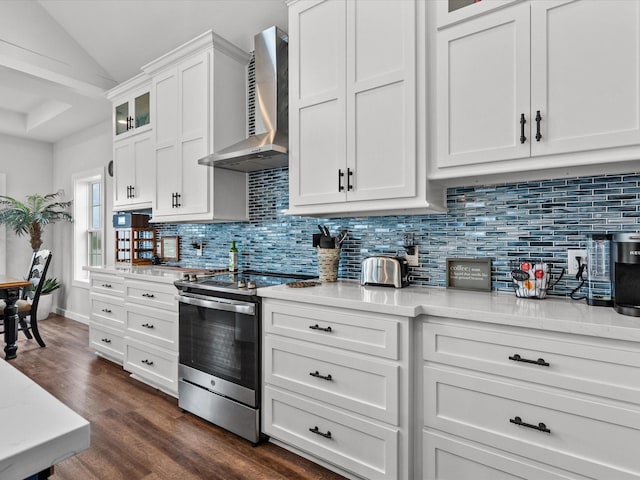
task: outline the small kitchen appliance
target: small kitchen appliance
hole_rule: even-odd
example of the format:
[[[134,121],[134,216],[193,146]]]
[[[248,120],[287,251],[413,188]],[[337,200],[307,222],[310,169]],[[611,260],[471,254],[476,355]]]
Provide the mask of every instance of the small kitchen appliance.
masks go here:
[[[258,288],[314,278],[310,275],[244,271],[240,273],[231,273],[227,271],[202,275],[187,274],[183,280],[173,282],[179,291],[177,297],[179,308],[178,330],[179,358],[178,373],[179,407],[228,430],[254,443],[258,443],[263,438],[260,432],[261,392],[261,300],[257,293]]]
[[[399,288],[405,287],[409,285],[408,263],[407,258],[395,256],[374,256],[363,259],[361,266],[361,285],[385,286]]]
[[[640,232],[635,233],[619,233],[613,235],[613,241],[611,247],[611,279],[613,280],[612,293],[614,305],[614,309],[621,314],[640,317],[640,265]]]
[[[586,300],[588,305],[597,306],[613,306],[611,272],[611,244],[613,236],[609,234],[590,234],[587,238],[587,268],[588,288]]]

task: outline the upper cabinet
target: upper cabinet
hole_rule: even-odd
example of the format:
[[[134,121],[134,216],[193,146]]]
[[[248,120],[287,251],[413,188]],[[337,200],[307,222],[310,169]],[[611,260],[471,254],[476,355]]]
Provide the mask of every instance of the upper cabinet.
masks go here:
[[[114,177],[114,210],[128,210],[150,208],[152,203],[154,186],[153,181],[154,172],[153,151],[153,143],[150,118],[150,96],[151,80],[146,74],[141,74],[107,92],[107,98],[112,101],[113,107],[114,142],[113,147]]]
[[[600,1],[585,0],[565,1],[535,0],[503,5],[489,12],[438,30],[434,29],[436,85],[432,101],[436,108],[432,130],[434,139],[431,179],[472,178],[479,175],[499,174],[566,167],[578,167],[632,160],[640,158],[640,18],[640,2],[636,0]],[[443,25],[443,9],[447,2],[441,1],[429,7],[436,8],[438,23]],[[472,9],[471,5],[449,13]]]
[[[426,180],[426,152],[424,136],[417,133],[424,128],[426,110],[424,106],[424,55],[418,39],[424,32],[424,2],[385,0],[289,1],[289,93],[290,137],[289,167],[290,183],[290,214],[330,216],[352,215],[356,213],[383,214],[398,212],[414,213],[442,210],[443,200],[440,189],[430,189]]]
[[[246,137],[246,67],[250,56],[209,31],[142,68],[151,78],[152,120],[154,135],[154,158],[155,192],[153,200],[153,222],[177,222],[228,221],[247,220],[247,174],[198,165],[199,159]]]

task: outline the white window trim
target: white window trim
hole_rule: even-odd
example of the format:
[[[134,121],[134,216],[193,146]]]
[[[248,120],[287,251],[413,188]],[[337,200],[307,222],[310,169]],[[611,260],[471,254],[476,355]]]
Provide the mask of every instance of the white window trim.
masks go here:
[[[105,168],[98,168],[77,173],[72,176],[74,197],[73,208],[74,213],[73,234],[73,259],[72,284],[74,287],[89,288],[89,275],[86,269],[88,256],[88,246],[86,233],[89,229],[89,185],[97,180],[100,182],[102,195],[102,217],[103,221],[102,232],[102,243],[103,247],[102,256],[102,261],[104,264],[105,256],[105,244],[106,228],[105,221],[106,217],[105,178]]]

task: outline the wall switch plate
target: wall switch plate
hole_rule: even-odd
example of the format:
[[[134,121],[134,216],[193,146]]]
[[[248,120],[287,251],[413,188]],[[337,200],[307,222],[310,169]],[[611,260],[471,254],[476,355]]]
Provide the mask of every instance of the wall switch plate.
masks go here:
[[[580,264],[587,264],[587,249],[582,249],[572,248],[567,250],[567,271],[568,275],[575,276],[578,272],[579,265],[578,264],[577,257],[581,257]]]
[[[418,246],[412,246],[413,250],[413,255],[406,254],[405,257],[407,260],[409,266],[419,266],[419,262],[418,258],[419,248]]]

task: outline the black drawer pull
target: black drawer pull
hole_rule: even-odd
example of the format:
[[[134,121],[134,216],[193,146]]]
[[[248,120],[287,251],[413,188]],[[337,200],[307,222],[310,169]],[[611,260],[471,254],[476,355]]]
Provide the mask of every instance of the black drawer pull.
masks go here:
[[[154,294],[147,293],[143,293],[142,296],[143,297],[150,298],[154,298]]]
[[[344,173],[340,168],[338,171],[338,191],[340,192],[344,191],[344,187],[342,184],[342,178],[344,177]]]
[[[541,140],[542,136],[540,130],[540,124],[542,119],[539,109],[536,114],[535,121],[536,119],[536,133],[535,137],[538,142]]]
[[[326,332],[332,332],[332,330],[330,326],[325,328],[321,327],[317,324],[314,325],[308,327],[310,328],[310,329],[323,331]]]
[[[331,439],[332,437],[332,435],[330,431],[328,431],[325,433],[321,432],[317,426],[316,426],[312,428],[309,428],[309,431],[313,433],[321,436],[325,438]]]
[[[153,365],[154,362],[147,359],[145,359],[140,362],[149,366]]]
[[[109,343],[111,343],[111,340],[107,338],[102,338],[101,341],[108,344]]]
[[[113,312],[109,309],[105,308],[100,311],[107,313],[111,313]]]
[[[326,376],[321,375],[318,371],[314,371],[316,372],[310,372],[309,375],[310,375],[317,378],[323,379],[328,381],[332,381],[333,380],[331,374],[330,374]]]
[[[154,327],[154,325],[153,324],[145,323],[146,324],[142,324],[141,326],[149,329],[153,329]]]
[[[522,113],[520,118],[521,132],[520,139],[520,143],[523,144],[526,142],[525,129],[526,120],[525,117],[524,113]]]
[[[102,284],[101,286],[105,288],[112,288],[112,285],[110,284]]]
[[[518,354],[514,354],[513,356],[509,356],[508,359],[513,361],[533,364],[541,366],[549,367],[551,365],[542,358],[539,358],[536,360],[527,359],[523,358]]]
[[[536,425],[531,424],[523,422],[521,418],[522,417],[517,416],[514,418],[509,420],[511,424],[512,423],[521,426],[533,429],[538,430],[545,433],[551,433],[550,429],[547,428],[545,424],[541,422]]]

